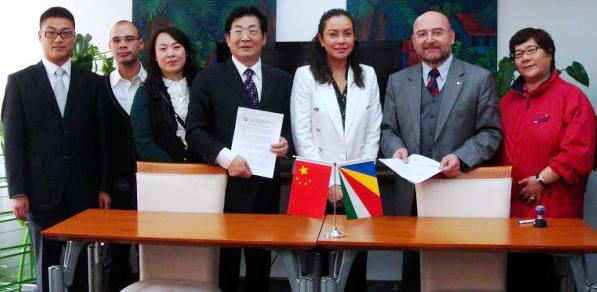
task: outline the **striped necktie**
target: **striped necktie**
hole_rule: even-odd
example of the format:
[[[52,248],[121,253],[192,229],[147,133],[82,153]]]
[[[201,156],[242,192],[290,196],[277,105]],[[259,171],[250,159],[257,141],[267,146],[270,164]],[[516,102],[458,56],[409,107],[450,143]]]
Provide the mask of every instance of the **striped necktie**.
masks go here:
[[[440,90],[437,81],[437,77],[440,76],[438,69],[434,68],[428,73],[429,78],[428,82],[426,86],[430,94],[434,97],[438,95]]]

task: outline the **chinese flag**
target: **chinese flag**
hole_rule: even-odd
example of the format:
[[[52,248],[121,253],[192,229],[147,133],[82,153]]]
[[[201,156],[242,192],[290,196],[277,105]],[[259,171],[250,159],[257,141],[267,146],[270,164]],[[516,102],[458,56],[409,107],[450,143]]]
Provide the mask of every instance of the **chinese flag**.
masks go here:
[[[288,209],[288,214],[315,218],[320,219],[324,219],[328,189],[332,166],[314,161],[306,161],[298,156],[295,162]]]

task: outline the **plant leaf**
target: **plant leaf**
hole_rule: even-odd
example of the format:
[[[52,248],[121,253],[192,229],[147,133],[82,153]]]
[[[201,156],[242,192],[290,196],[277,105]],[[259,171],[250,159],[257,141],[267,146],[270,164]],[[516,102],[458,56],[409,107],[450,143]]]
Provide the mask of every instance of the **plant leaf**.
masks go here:
[[[516,69],[512,58],[508,57],[503,57],[498,64],[498,70],[495,75],[497,89],[496,90],[499,98],[506,94],[514,80],[514,73]]]
[[[582,65],[578,62],[574,61],[571,65],[566,68],[565,70],[568,74],[570,76],[577,81],[587,87],[589,87],[589,78],[587,73]]]

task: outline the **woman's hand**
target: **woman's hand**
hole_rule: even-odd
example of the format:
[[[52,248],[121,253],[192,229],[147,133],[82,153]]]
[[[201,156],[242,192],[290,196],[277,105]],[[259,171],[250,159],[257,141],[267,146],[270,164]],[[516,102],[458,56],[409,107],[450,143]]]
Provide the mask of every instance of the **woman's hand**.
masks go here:
[[[534,203],[534,202],[539,203],[543,192],[544,188],[537,180],[535,176],[530,176],[523,179],[517,183],[522,186],[522,188],[519,194],[519,199],[529,204]]]

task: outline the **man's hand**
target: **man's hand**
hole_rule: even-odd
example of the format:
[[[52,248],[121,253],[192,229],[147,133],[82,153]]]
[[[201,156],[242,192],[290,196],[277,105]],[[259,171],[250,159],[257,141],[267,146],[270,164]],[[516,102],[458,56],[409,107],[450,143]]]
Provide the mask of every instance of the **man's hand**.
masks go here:
[[[454,154],[449,154],[442,158],[442,159],[440,163],[440,168],[442,168],[442,174],[449,178],[457,176],[460,172],[460,159]]]
[[[343,196],[342,192],[341,187],[340,185],[333,185],[329,187],[328,192],[328,200],[331,205],[336,204],[336,207],[342,207],[343,205]]]
[[[251,177],[251,171],[246,160],[242,156],[238,155],[232,160],[228,168],[228,172],[231,177],[238,177],[247,178]]]
[[[400,148],[396,150],[393,155],[393,158],[397,159],[401,159],[404,163],[408,163],[408,150],[405,148]]]
[[[100,190],[98,198],[99,200],[99,208],[104,209],[110,209],[111,199],[110,195],[107,192],[101,191]]]
[[[527,204],[534,203],[539,203],[541,199],[544,188],[537,180],[535,176],[530,176],[523,179],[517,183],[522,186],[522,188],[519,194],[519,199],[523,201]]]
[[[11,199],[12,203],[12,211],[16,218],[23,220],[27,220],[27,214],[29,210],[29,201],[27,196],[25,195],[18,195],[20,196]]]
[[[289,147],[288,146],[288,142],[284,137],[280,137],[279,140],[279,142],[275,144],[272,144],[270,150],[271,152],[276,153],[277,157],[282,158],[280,157],[284,157],[287,155]]]

